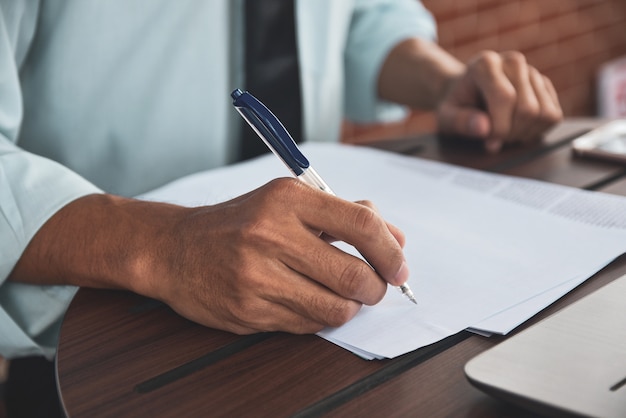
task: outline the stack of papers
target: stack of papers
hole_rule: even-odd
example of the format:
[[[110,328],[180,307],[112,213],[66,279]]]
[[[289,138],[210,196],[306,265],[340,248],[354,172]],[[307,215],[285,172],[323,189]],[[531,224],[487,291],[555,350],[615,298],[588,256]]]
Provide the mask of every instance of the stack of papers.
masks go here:
[[[366,306],[345,326],[320,332],[320,336],[367,359],[392,358],[438,341],[466,329],[485,335],[505,334],[572,289],[626,251],[626,198],[525,179],[483,172],[362,147],[334,144],[305,144],[302,150],[316,170],[339,196],[349,200],[372,200],[386,220],[401,228],[406,236],[405,253],[411,273],[409,283],[419,303],[416,307],[390,286],[384,300],[375,306]],[[289,170],[274,156],[270,154],[254,160],[186,177],[144,195],[139,198],[194,206],[212,204],[230,199],[256,188],[277,177],[289,177]],[[351,246],[339,243],[339,247],[358,256]]]

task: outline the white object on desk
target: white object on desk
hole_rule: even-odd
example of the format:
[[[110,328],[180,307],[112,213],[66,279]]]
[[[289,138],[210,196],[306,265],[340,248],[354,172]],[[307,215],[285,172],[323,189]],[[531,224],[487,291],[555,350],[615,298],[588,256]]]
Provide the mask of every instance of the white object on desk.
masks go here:
[[[400,293],[391,288],[381,303],[372,307],[364,307],[353,320],[340,328],[323,330],[319,335],[366,358],[394,357],[438,341],[469,327],[479,328],[487,332],[506,333],[585,280],[626,250],[626,198],[536,181],[483,172],[362,147],[307,143],[302,149],[320,173],[339,195],[349,200],[371,199],[386,219],[401,228],[407,236],[405,252],[411,273],[409,283],[418,301],[418,306],[407,303]],[[143,196],[143,198],[187,205],[212,204],[239,196],[277,177],[285,177],[285,168],[272,154],[246,162],[187,177]],[[339,245],[347,251],[354,251],[348,245]]]
[[[465,371],[470,382],[486,392],[516,403],[540,413],[561,414],[565,413],[597,417],[626,417],[626,276],[622,276],[600,289],[527,329],[479,355],[466,364]]]
[[[622,118],[626,117],[626,55],[624,57],[605,63],[601,68],[598,74],[598,113],[600,117],[607,118]]]

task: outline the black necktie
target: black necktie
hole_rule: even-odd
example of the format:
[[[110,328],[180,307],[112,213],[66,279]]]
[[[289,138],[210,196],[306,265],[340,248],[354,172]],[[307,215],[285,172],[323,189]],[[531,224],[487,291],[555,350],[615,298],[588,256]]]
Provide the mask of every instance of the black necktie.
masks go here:
[[[278,117],[294,139],[298,142],[302,136],[300,78],[297,51],[294,4],[295,0],[245,0],[244,20],[245,24],[245,88],[262,102]],[[240,160],[244,160],[267,152],[268,148],[252,129],[245,122],[241,134]]]

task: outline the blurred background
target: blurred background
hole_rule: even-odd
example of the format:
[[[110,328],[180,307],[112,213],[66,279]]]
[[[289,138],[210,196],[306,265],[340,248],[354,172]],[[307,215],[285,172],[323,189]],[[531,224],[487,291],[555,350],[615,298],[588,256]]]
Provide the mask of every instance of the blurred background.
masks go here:
[[[462,62],[467,62],[477,52],[487,49],[498,51],[517,50],[525,54],[529,62],[553,81],[566,117],[585,116],[595,116],[599,113],[598,92],[598,74],[605,64],[626,56],[626,1],[622,0],[422,0],[423,4],[432,12],[438,23],[439,44]],[[346,123],[344,127],[343,140],[347,142],[366,142],[383,138],[409,136],[435,130],[435,121],[431,114],[414,112],[404,121],[392,124],[363,126]],[[622,74],[626,73],[626,62],[622,67]],[[626,84],[624,84],[622,94],[626,95]]]

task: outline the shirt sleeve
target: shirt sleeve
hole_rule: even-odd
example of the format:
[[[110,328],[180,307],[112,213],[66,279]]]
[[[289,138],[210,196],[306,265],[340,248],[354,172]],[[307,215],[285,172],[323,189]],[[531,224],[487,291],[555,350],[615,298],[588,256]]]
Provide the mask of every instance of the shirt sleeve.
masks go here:
[[[436,25],[432,16],[418,0],[357,0],[346,45],[345,60],[346,75],[345,112],[347,118],[356,122],[388,121],[400,118],[406,113],[402,106],[379,100],[377,93],[377,80],[382,64],[393,47],[402,41],[411,38],[421,38],[433,40],[436,38]]]
[[[41,226],[55,213],[66,204],[84,195],[101,192],[96,187],[68,169],[52,161],[24,151],[17,146],[22,118],[22,100],[18,68],[33,33],[36,19],[36,9],[26,7],[37,2],[15,1],[0,5],[0,355],[9,358],[38,354],[51,357],[55,352],[61,318],[77,288],[69,286],[38,286],[6,281],[9,275],[29,242]]]

